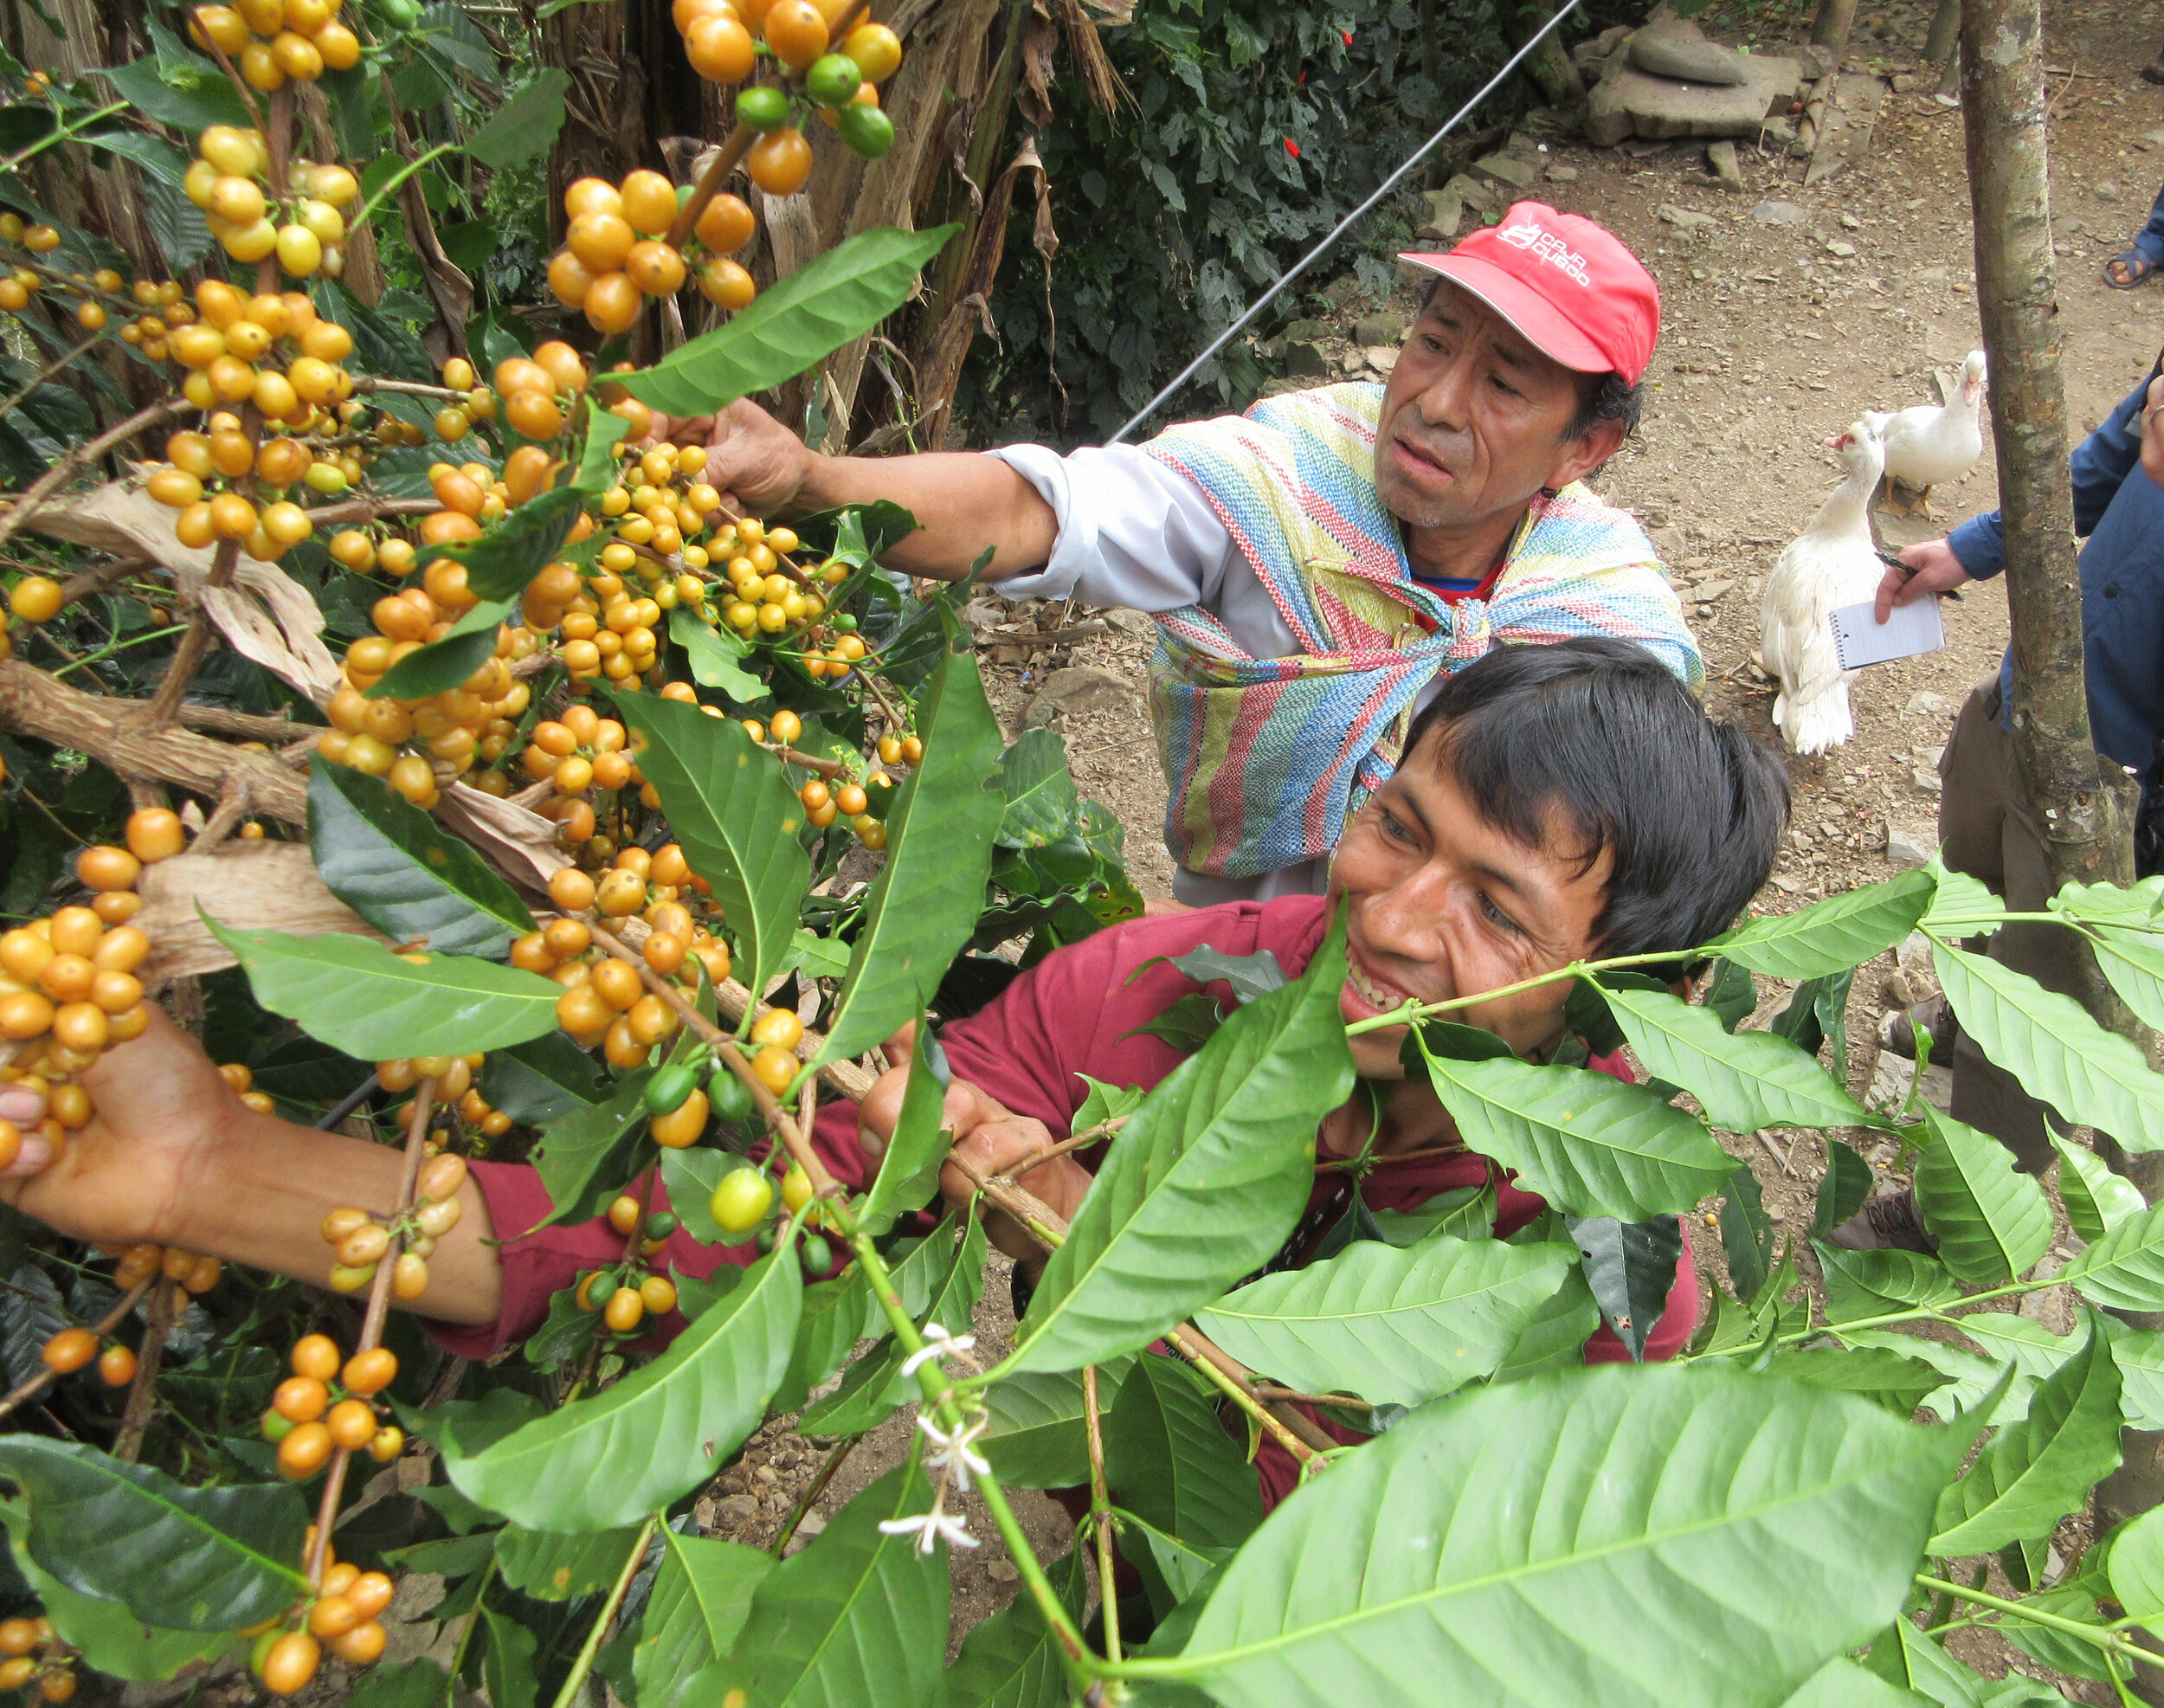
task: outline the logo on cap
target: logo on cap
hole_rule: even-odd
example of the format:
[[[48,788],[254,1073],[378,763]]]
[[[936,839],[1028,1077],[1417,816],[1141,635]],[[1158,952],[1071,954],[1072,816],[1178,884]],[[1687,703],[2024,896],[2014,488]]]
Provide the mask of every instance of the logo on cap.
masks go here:
[[[1581,287],[1590,287],[1585,256],[1573,250],[1561,236],[1546,231],[1537,223],[1529,219],[1498,229],[1497,235],[1502,242],[1527,252],[1536,260],[1555,267]]]

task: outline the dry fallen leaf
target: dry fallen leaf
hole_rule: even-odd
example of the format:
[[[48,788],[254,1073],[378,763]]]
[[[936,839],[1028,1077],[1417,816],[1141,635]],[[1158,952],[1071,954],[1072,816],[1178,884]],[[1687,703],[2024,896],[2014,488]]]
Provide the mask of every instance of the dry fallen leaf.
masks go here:
[[[554,873],[572,863],[556,841],[554,823],[525,807],[455,781],[442,791],[436,815],[491,860],[512,881],[544,892]]]
[[[225,841],[213,854],[183,854],[145,867],[137,887],[144,903],[132,922],[147,932],[153,947],[137,974],[153,992],[177,978],[216,971],[235,964],[235,958],[209,930],[196,907],[230,930],[272,930],[304,937],[343,932],[388,942],[332,894],[318,873],[307,847],[299,842]]]
[[[240,556],[229,589],[207,587],[216,558],[213,550],[184,546],[174,533],[178,512],[157,503],[132,480],[107,483],[81,495],[42,505],[29,525],[42,533],[118,556],[146,558],[170,571],[180,595],[196,601],[230,646],[309,696],[319,706],[325,704],[342,680],[337,661],[321,639],[325,622],[312,595],[275,564]]]

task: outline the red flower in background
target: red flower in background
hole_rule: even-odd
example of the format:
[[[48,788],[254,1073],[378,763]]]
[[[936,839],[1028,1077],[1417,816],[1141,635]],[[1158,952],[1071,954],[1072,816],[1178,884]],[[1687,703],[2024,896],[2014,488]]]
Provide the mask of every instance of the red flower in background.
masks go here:
[[[1283,139],[1285,148],[1289,156],[1296,159],[1300,157],[1300,149],[1295,141],[1288,136]]]
[[[1354,40],[1354,33],[1351,29],[1348,29],[1341,31],[1343,44],[1349,48]]]

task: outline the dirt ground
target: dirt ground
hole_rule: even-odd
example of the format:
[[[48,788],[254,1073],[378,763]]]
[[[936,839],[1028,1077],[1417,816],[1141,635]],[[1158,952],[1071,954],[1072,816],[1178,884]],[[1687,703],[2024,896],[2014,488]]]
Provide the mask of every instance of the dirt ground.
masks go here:
[[[1935,98],[1923,89],[1889,94],[1864,163],[1806,190],[1802,163],[1742,147],[1743,193],[1723,189],[1688,143],[1631,152],[1559,143],[1540,194],[1613,229],[1648,262],[1663,291],[1664,325],[1643,430],[1595,483],[1646,524],[1682,591],[1709,667],[1709,702],[1771,741],[1771,691],[1754,669],[1762,577],[1839,478],[1824,442],[1869,409],[1926,401],[1929,371],[1956,367],[1979,337],[1960,113]],[[2049,16],[2054,97],[2052,203],[2071,422],[2077,437],[2094,427],[2141,374],[2164,338],[2164,287],[2108,290],[2099,271],[2143,221],[2164,166],[2164,93],[2135,74],[2161,44],[2154,10],[2059,0]],[[1947,649],[1867,672],[1853,690],[1857,738],[1823,761],[1790,761],[1795,808],[1789,844],[1756,910],[1791,910],[1829,892],[1891,875],[1888,832],[1926,851],[1935,844],[1936,757],[1963,695],[1995,669],[2008,632],[2003,592],[1993,581],[1946,605]],[[1125,821],[1131,873],[1145,893],[1167,891],[1171,870],[1158,834],[1164,799],[1139,693],[1147,625],[1070,608],[1015,609],[987,600],[976,610],[995,699],[1011,735],[1056,703],[1077,780]],[[757,1437],[706,1515],[719,1532],[767,1545],[828,1455],[779,1424]],[[1825,1155],[1819,1136],[1781,1133],[1736,1145],[1757,1174],[1777,1227],[1805,1233]],[[1865,3],[1844,70],[1914,74],[1932,7]],[[1012,1596],[1015,1574],[988,1523],[985,1546],[955,1566],[956,1634]],[[1996,502],[1987,425],[1986,456],[1968,479],[1935,495],[1945,521],[1882,515],[1889,547],[1929,538]],[[1847,1020],[1857,1090],[1869,1088],[1877,1065],[1875,1035],[1896,961],[1890,953],[1857,977]],[[815,1525],[894,1459],[911,1426],[905,1415],[856,1447],[811,1508]],[[1050,1501],[1026,1494],[1018,1502],[1043,1553],[1065,1552],[1071,1529]],[[1003,1272],[990,1278],[977,1327],[991,1344],[1011,1326]],[[1998,1675],[2013,1652],[1978,1633],[1968,1657]],[[1769,199],[1799,205],[1800,223],[1768,224],[1751,210]],[[1047,646],[1030,636],[1095,619],[1104,631]],[[1700,1219],[1697,1247],[1710,1277],[1720,1272],[1717,1238]],[[2031,1306],[2062,1330],[2065,1302],[2046,1296]],[[1702,228],[1663,220],[1664,206],[1711,216]],[[1325,345],[1362,370],[1349,338]],[[1881,1095],[1909,1065],[1886,1059]],[[1765,1009],[1779,1006],[1781,987],[1761,980]],[[1337,324],[1380,306],[1349,302]]]

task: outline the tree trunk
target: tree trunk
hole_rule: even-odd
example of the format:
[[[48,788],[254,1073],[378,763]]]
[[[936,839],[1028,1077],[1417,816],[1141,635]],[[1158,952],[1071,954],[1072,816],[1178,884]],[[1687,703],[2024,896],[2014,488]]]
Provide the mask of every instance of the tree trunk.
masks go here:
[[[1525,61],[1523,68],[1538,87],[1549,106],[1569,107],[1586,99],[1586,88],[1581,74],[1561,44],[1559,33],[1550,33]],[[1547,23],[1550,14],[1533,5],[1520,6],[1510,34],[1514,44],[1521,46]]]
[[[2049,227],[2044,42],[2038,0],[1963,0],[1960,42],[1968,163],[1972,191],[1979,304],[1990,366],[1990,394],[2005,537],[2013,665],[2011,722],[2016,764],[2055,885],[2069,881],[2130,883],[2135,876],[2130,822],[2134,790],[2119,766],[2094,750],[2086,700],[2080,586],[2073,534],[2067,421],[2060,369],[2062,345]],[[2112,1520],[2154,1506],[2164,1495],[2164,1434],[2126,1431],[2124,1466],[2096,1490],[2099,1511]],[[2103,1027],[2143,1041],[2141,1030],[2086,954],[2078,998]],[[2154,1202],[2164,1188],[2164,1155],[2131,1157],[2100,1138],[2098,1150]],[[2164,1680],[2146,1673],[2138,1685],[2143,1701],[2164,1704]],[[2129,1314],[2135,1327],[2164,1327],[2164,1319]]]
[[[1959,39],[1959,28],[1962,7],[1961,0],[1940,0],[1930,25],[1923,55],[1925,61],[1935,65],[1944,64],[1955,53]]]
[[[1821,0],[1813,23],[1812,42],[1832,49],[1837,71],[1852,31],[1856,9],[1856,0]]]

